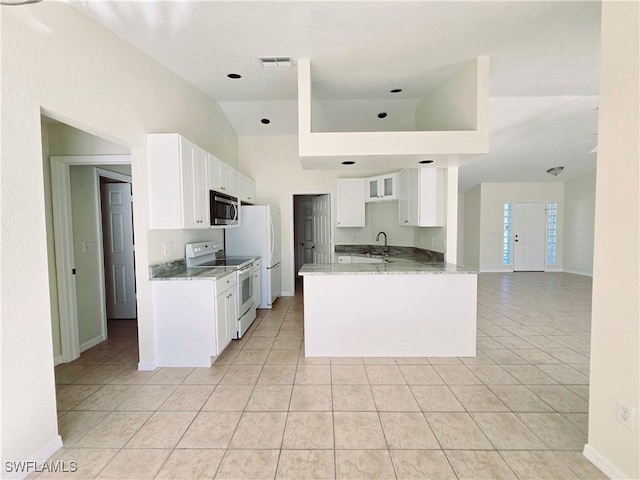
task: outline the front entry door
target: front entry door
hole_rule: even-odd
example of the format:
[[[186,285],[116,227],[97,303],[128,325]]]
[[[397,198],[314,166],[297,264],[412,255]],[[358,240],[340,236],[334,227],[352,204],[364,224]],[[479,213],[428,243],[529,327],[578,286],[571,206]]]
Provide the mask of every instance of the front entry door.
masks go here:
[[[546,216],[546,204],[543,202],[524,202],[513,204],[513,263],[514,271],[544,271],[545,267]]]
[[[104,183],[101,187],[103,226],[105,261],[105,281],[107,317],[113,319],[131,319],[136,318],[136,305],[132,208],[131,183]]]

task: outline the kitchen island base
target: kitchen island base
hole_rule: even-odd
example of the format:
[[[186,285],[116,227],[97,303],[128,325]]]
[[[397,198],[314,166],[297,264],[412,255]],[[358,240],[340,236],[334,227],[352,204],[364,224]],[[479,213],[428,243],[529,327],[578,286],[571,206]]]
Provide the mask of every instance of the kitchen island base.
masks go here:
[[[356,275],[340,274],[304,275],[304,333],[305,357],[346,357],[350,356],[371,357],[410,357],[421,356],[454,357],[474,357],[476,349],[477,274],[468,273],[442,274],[360,274]]]

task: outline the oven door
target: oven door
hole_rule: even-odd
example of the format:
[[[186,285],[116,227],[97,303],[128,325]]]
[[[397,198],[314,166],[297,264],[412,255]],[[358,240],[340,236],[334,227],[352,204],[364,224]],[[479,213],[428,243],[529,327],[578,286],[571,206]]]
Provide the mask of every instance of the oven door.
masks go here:
[[[238,310],[238,318],[240,318],[248,311],[249,311],[254,303],[253,296],[253,281],[252,268],[253,264],[252,263],[238,270],[237,286],[238,290],[237,294]]]

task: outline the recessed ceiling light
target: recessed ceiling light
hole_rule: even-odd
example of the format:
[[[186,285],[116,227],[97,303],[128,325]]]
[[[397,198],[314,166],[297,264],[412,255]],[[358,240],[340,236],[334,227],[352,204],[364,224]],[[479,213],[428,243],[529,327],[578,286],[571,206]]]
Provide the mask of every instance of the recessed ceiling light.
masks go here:
[[[377,118],[383,119],[388,116],[386,112],[382,112],[377,115],[379,117]]]
[[[237,79],[241,78],[241,75],[234,73],[232,73],[227,75],[229,79],[230,78],[233,79]]]
[[[343,161],[342,164],[345,165],[351,165],[355,164],[355,161]]]
[[[262,120],[261,118],[261,123],[266,125],[269,124],[270,124],[270,120],[267,118],[263,118]]]
[[[434,160],[422,160],[417,163],[424,164],[429,164],[434,162]]]
[[[43,0],[0,0],[0,5],[11,6],[17,6],[30,4],[37,3],[41,2]]]
[[[553,167],[546,170],[546,172],[550,174],[550,175],[557,176],[564,170],[564,166],[556,166],[558,167]]]
[[[390,90],[390,93],[398,93],[402,92],[402,89],[398,88]]]

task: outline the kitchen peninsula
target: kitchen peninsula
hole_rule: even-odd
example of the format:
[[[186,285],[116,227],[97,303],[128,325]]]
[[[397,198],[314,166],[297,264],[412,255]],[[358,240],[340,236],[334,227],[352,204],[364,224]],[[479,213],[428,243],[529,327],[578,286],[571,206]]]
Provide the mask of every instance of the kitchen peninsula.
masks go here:
[[[463,266],[393,254],[387,258],[354,254],[345,262],[344,254],[340,254],[341,263],[323,264],[304,264],[299,273],[303,276],[305,355],[324,357],[375,356],[379,357],[430,356],[448,357],[457,356],[476,356],[477,271]],[[379,263],[368,263],[374,259]]]

